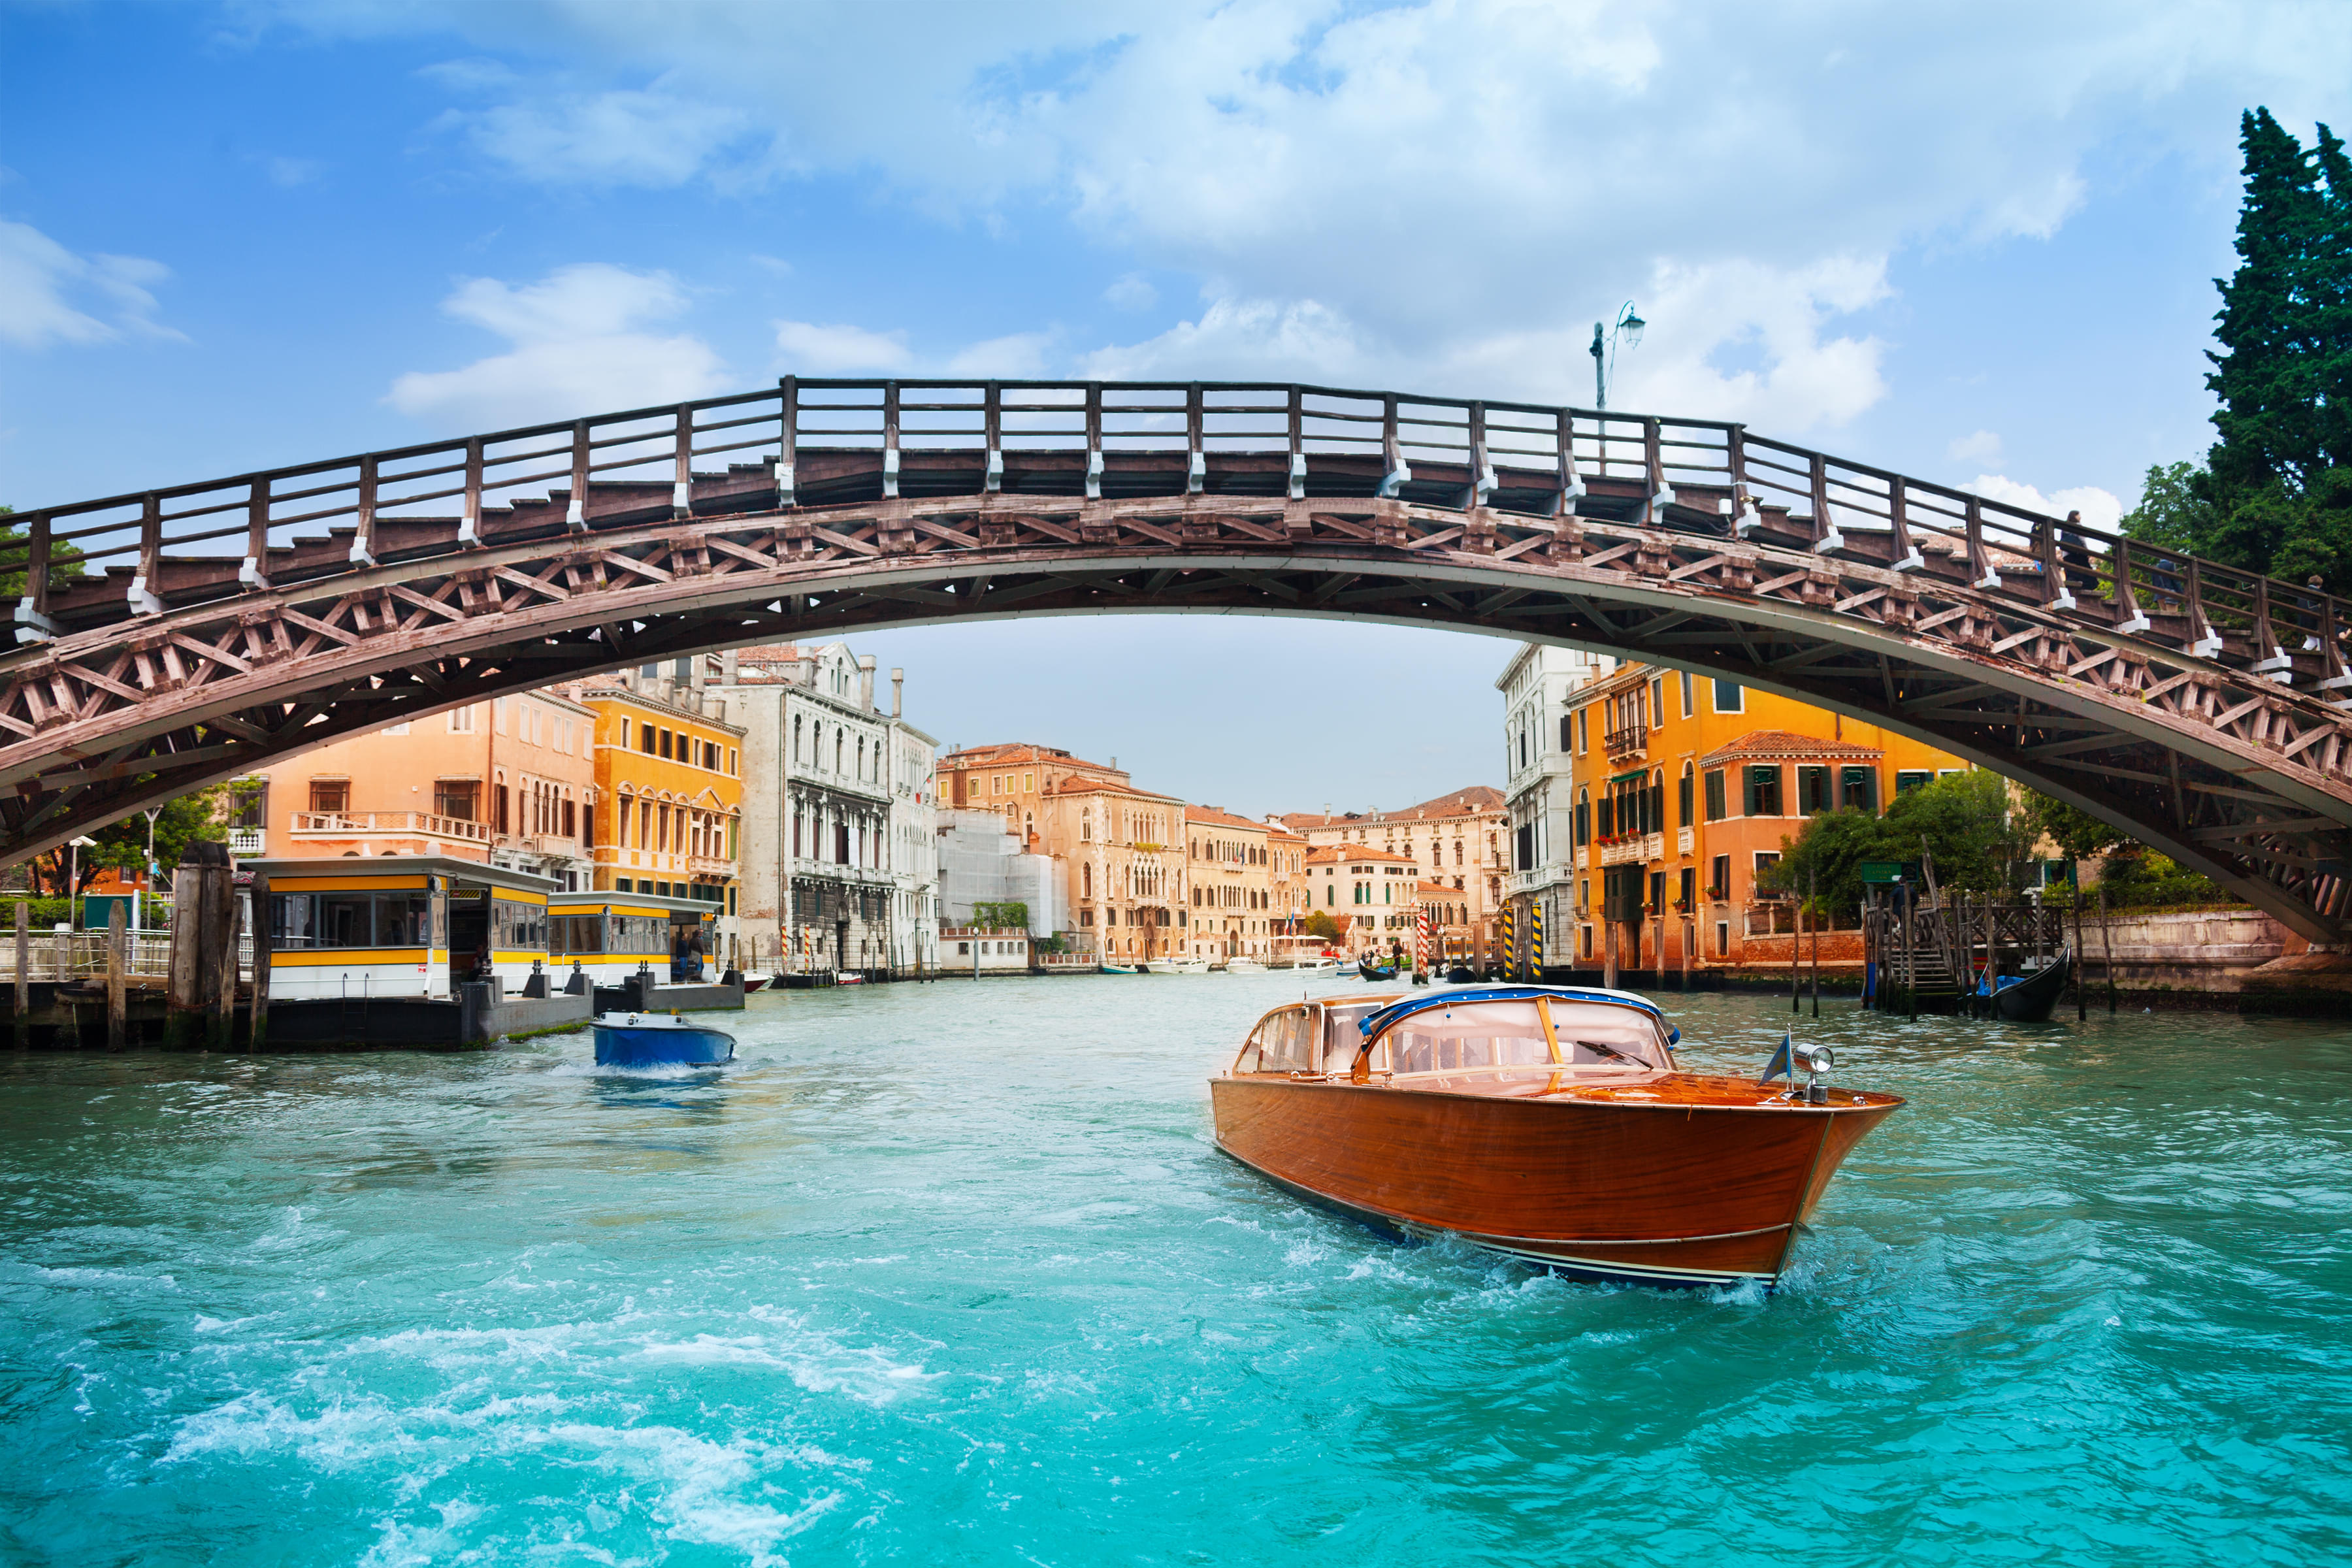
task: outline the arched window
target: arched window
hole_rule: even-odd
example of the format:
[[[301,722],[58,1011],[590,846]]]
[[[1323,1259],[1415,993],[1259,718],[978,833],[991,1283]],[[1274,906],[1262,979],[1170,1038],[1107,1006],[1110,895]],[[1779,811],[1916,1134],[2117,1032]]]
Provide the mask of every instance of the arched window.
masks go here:
[[[1091,863],[1082,863],[1082,896],[1090,898],[1093,894],[1091,867]]]
[[[1685,761],[1678,783],[1677,826],[1685,828],[1693,826],[1695,815],[1695,771],[1693,763]],[[1685,689],[1689,679],[1685,677]]]

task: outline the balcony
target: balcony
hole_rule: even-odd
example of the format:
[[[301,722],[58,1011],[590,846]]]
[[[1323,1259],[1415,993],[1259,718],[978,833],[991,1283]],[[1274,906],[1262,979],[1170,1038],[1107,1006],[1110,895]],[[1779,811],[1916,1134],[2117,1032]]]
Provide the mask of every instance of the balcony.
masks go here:
[[[1663,859],[1664,851],[1663,832],[1625,837],[1601,846],[1601,860],[1603,867],[1631,864],[1644,864]]]
[[[1580,846],[1575,850],[1574,866],[1576,870],[1581,872],[1589,869],[1591,863],[1591,849],[1589,846]]]
[[[301,812],[293,813],[291,833],[293,837],[348,837],[393,835],[424,837],[487,845],[491,837],[485,824],[415,811],[351,813]]]
[[[226,829],[226,841],[231,853],[240,858],[260,858],[266,856],[266,829],[255,827],[234,826]]]
[[[1695,847],[1695,829],[1686,826],[1677,829],[1677,855],[1682,858],[1688,858],[1694,854]]]
[[[498,847],[516,853],[551,859],[590,859],[590,852],[583,848],[575,839],[559,835],[525,835],[504,837]]]
[[[738,868],[733,859],[701,855],[689,855],[688,861],[689,873],[698,878],[723,880],[733,879]]]
[[[1604,744],[1607,754],[1613,760],[1647,752],[1648,725],[1639,723],[1604,731]]]

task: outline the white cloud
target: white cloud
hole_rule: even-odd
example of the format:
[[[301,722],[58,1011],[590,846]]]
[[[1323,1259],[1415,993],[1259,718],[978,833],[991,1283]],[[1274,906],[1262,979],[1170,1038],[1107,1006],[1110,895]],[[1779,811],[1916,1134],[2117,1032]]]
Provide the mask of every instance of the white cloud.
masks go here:
[[[659,187],[674,185],[689,179],[752,128],[748,114],[731,106],[661,91],[634,89],[573,94],[452,113],[444,122],[457,126],[483,153],[520,173],[548,183]]]
[[[1948,445],[1947,453],[1948,459],[1957,462],[1995,463],[2001,459],[2002,441],[1999,435],[1991,431],[1979,429],[1968,436],[1956,438]]]
[[[517,177],[591,186],[709,181],[734,190],[799,176],[839,178],[985,235],[1016,232],[1038,208],[1065,216],[1130,269],[1106,298],[1136,309],[1150,276],[1175,271],[1213,280],[1198,318],[1143,342],[1101,351],[1106,363],[1192,363],[1220,343],[1251,365],[1273,365],[1309,341],[1347,349],[1359,375],[1486,376],[1523,395],[1590,396],[1581,332],[1631,293],[1655,324],[1651,343],[1620,359],[1618,403],[1803,426],[1844,421],[1885,395],[1885,347],[1851,316],[1886,298],[1890,262],[1906,251],[2052,235],[2086,198],[2086,167],[2122,148],[2137,162],[2173,157],[2226,184],[2232,159],[2213,129],[2259,101],[2295,124],[2329,112],[2352,72],[2352,6],[2304,0],[2221,14],[2207,0],[1989,0],[1962,10],[1841,0],[1772,9],[1678,0],[1411,0],[1368,8],[1333,0],[1178,0],[1108,4],[626,6],[589,0],[289,2],[294,25],[332,32],[455,32],[484,54],[556,62],[528,76],[478,58],[439,68],[468,146]],[[863,370],[907,363],[873,343],[818,334],[810,344]]]
[[[775,338],[785,373],[824,375],[906,370],[913,361],[902,332],[877,333],[853,325],[778,321]]]
[[[27,225],[0,219],[0,341],[32,349],[57,343],[95,343],[118,340],[127,334],[184,341],[184,335],[152,320],[160,305],[152,289],[170,278],[170,270],[160,262],[134,257],[75,253]]]
[[[2072,511],[2080,511],[2085,524],[2113,532],[2124,510],[2118,498],[2102,488],[2087,486],[2061,489],[2045,495],[2034,487],[1996,475],[1981,475],[1964,488],[1979,495],[2061,519]]]
[[[507,338],[511,349],[453,371],[405,373],[394,381],[387,401],[410,416],[469,429],[520,425],[586,412],[671,403],[716,395],[730,385],[727,369],[711,347],[691,335],[659,336],[641,329],[683,312],[688,301],[668,274],[637,272],[593,262],[561,268],[536,283],[517,288],[491,278],[467,279],[443,303],[444,312]]]
[[[283,188],[292,188],[317,182],[323,174],[327,165],[320,160],[283,156],[273,156],[264,160],[264,167],[272,183]]]
[[[1130,272],[1119,278],[1105,289],[1103,297],[1107,302],[1120,310],[1147,310],[1158,302],[1158,291],[1141,273]]]
[[[987,379],[1034,379],[1046,375],[1046,353],[1051,334],[1034,332],[1012,334],[972,344],[951,356],[947,362],[946,374]]]

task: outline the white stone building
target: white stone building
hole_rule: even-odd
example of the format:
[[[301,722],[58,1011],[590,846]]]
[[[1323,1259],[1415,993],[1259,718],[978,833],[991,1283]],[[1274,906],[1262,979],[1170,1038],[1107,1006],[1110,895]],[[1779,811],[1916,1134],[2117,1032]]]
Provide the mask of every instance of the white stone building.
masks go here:
[[[1513,913],[1514,941],[1538,963],[1567,963],[1576,919],[1572,776],[1575,752],[1570,695],[1616,666],[1613,658],[1531,643],[1521,646],[1495,683],[1503,695],[1506,756],[1505,821],[1507,838],[1506,900]],[[1530,915],[1540,910],[1543,950],[1529,952]]]
[[[892,711],[875,706],[875,660],[833,643],[819,647],[757,647],[723,654],[717,690],[727,701],[729,720],[745,729],[741,927],[751,965],[793,973],[935,964],[938,925],[932,740],[899,715],[904,672],[893,670]]]

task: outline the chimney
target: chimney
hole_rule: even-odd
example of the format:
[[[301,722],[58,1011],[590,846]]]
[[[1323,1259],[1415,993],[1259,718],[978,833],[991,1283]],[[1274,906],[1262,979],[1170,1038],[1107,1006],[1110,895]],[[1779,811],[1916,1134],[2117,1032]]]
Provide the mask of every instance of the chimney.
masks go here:
[[[798,683],[814,690],[815,680],[816,661],[815,655],[809,653],[801,653],[796,660]]]
[[[721,654],[722,683],[731,686],[738,683],[740,670],[739,651],[730,647]]]
[[[902,717],[903,685],[905,673],[902,668],[893,668],[890,673],[892,688],[892,700],[891,716],[895,719]]]
[[[857,656],[856,662],[859,674],[859,705],[862,710],[872,711],[874,708],[875,679],[877,661],[873,655]]]
[[[1109,757],[1108,764],[1109,768],[1115,772],[1118,768],[1118,760],[1115,754]]]

